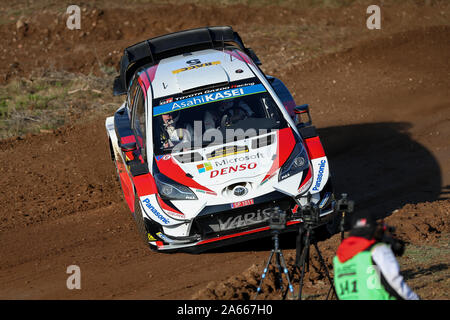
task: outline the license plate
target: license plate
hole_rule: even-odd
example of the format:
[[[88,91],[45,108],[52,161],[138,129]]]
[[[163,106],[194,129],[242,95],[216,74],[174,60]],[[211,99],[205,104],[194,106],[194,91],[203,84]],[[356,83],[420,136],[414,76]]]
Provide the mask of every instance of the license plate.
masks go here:
[[[254,200],[252,199],[247,200],[233,203],[231,204],[231,208],[238,208],[254,204]]]

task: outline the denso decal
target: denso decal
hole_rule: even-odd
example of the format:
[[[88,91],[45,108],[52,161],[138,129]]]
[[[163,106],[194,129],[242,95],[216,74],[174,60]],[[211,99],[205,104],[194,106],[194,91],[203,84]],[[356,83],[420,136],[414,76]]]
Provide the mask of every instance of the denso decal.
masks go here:
[[[317,191],[318,191],[321,184],[322,178],[323,178],[323,174],[325,169],[326,160],[322,160],[320,163],[319,170],[317,178],[315,185],[312,190]]]
[[[212,170],[210,174],[210,178],[213,178],[219,175],[224,175],[235,172],[242,171],[249,169],[255,169],[257,165],[257,163],[255,162],[251,162],[253,163],[237,165],[224,168],[223,168],[219,170]]]
[[[225,90],[213,93],[200,95],[200,96],[190,98],[154,107],[153,116],[157,116],[174,111],[176,111],[194,106],[201,105],[212,102],[219,101],[239,96],[254,94],[263,92],[267,92],[265,88],[262,84],[257,84],[257,85],[242,87],[241,88]]]
[[[220,219],[218,219],[220,230],[223,231],[256,224],[266,221],[270,219],[271,213],[272,208],[268,208],[261,210],[257,210],[257,212],[252,212],[232,217],[230,217],[224,221]]]
[[[165,224],[169,224],[169,220],[162,215],[162,214],[158,212],[156,208],[154,208],[150,202],[151,201],[147,198],[148,199],[143,200],[143,203],[145,203],[146,207],[160,220]]]

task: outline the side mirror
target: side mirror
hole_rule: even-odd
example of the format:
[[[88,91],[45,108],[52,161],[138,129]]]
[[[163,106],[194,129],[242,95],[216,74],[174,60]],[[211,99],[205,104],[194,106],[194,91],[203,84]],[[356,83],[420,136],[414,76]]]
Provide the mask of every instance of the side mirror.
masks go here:
[[[122,152],[128,152],[135,151],[137,149],[137,145],[136,142],[132,142],[130,143],[124,144],[120,144],[120,149],[121,147]]]
[[[127,93],[127,89],[124,86],[120,77],[116,77],[114,80],[113,87],[113,95],[115,96],[119,95],[123,95]]]
[[[294,112],[296,116],[297,123],[297,127],[309,126],[312,125],[312,121],[309,110],[309,105],[307,104],[302,104],[304,105],[297,106],[294,108]],[[305,115],[307,115],[308,119],[308,121],[306,122],[301,118]]]

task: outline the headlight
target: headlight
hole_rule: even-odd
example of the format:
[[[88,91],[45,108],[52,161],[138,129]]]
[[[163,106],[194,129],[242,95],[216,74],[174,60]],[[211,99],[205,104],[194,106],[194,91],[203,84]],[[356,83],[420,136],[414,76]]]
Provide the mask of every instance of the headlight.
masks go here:
[[[167,200],[198,200],[197,196],[187,187],[180,184],[170,179],[166,176],[159,173],[154,176],[157,188],[160,195],[162,199]]]
[[[309,162],[306,151],[302,144],[297,143],[292,152],[290,156],[280,170],[279,177],[279,181],[283,180],[291,176],[301,172],[309,167]]]

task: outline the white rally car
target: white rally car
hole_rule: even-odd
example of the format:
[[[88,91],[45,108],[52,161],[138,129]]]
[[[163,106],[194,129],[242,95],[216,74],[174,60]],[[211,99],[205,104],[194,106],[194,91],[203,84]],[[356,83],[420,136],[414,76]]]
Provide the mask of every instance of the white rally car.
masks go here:
[[[273,208],[277,207],[287,213],[286,231],[296,231],[302,220],[302,209],[314,206],[320,213],[320,225],[325,225],[335,214],[335,201],[330,180],[328,161],[319,138],[311,122],[307,105],[296,106],[290,93],[279,79],[265,75],[258,66],[260,61],[252,50],[245,47],[239,35],[229,27],[207,27],[178,32],[146,40],[125,49],[120,65],[120,74],[114,81],[114,95],[127,94],[126,100],[114,115],[106,119],[106,126],[112,158],[115,164],[125,199],[135,219],[140,233],[151,248],[159,251],[178,249],[196,251],[270,235],[269,220]]]

